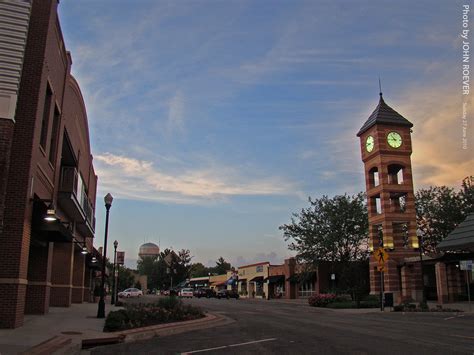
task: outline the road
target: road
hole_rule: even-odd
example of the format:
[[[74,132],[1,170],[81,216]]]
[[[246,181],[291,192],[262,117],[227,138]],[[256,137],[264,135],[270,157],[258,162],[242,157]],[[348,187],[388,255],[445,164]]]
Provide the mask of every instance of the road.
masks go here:
[[[186,333],[157,338],[139,342],[113,345],[92,350],[92,354],[169,354],[192,353],[215,354],[384,354],[474,354],[473,314],[435,313],[403,313],[368,311],[355,313],[350,311],[313,308],[303,304],[290,304],[277,301],[219,299],[193,299],[184,301],[199,306],[204,309],[231,318],[234,322],[213,328],[197,330]]]

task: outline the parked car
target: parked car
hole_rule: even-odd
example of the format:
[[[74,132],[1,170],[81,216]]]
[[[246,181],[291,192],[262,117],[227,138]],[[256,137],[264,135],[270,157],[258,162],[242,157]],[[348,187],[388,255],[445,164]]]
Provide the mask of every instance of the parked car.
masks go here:
[[[143,292],[140,290],[136,288],[129,288],[125,290],[118,293],[118,296],[121,297],[129,298],[130,297],[138,297],[143,296]]]
[[[221,298],[228,298],[226,299],[232,298],[239,299],[239,294],[236,292],[237,291],[224,289],[217,292],[216,297],[220,299]]]
[[[216,295],[215,291],[209,288],[200,288],[194,291],[194,297],[200,298],[203,297],[209,298],[217,296]]]
[[[184,288],[180,290],[179,295],[180,297],[184,297],[191,298],[193,297],[193,291],[195,291],[191,288]]]

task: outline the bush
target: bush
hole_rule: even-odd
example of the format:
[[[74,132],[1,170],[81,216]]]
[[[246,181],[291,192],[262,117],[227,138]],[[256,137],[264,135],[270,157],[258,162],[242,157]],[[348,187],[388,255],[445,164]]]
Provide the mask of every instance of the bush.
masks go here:
[[[190,305],[184,305],[181,300],[174,297],[159,299],[158,302],[149,304],[125,304],[125,309],[109,313],[105,322],[104,331],[115,331],[148,326],[170,322],[182,321],[196,319],[204,317],[204,314],[200,308]]]
[[[329,304],[336,301],[336,295],[334,294],[317,294],[308,298],[308,302],[310,306],[317,307],[325,307]]]

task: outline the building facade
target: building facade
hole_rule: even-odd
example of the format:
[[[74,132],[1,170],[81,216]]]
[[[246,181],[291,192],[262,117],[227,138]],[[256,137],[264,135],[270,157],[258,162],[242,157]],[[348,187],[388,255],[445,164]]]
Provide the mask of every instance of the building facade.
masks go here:
[[[57,14],[58,0],[9,0],[0,2],[0,47],[0,92],[0,244],[0,328],[13,328],[23,325],[24,314],[42,314],[48,312],[49,306],[67,306],[89,300],[91,279],[97,179],[93,167],[86,110],[79,85],[70,72],[72,62],[71,55],[66,49]]]

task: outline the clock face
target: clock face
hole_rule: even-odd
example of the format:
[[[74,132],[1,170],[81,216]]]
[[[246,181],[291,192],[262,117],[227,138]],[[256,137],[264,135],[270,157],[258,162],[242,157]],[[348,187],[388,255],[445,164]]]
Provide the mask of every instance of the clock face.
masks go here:
[[[373,151],[375,143],[374,138],[373,136],[368,136],[366,140],[366,149],[369,153]]]
[[[399,133],[395,132],[390,132],[387,136],[387,141],[390,146],[394,148],[399,148],[402,144],[402,139]]]

